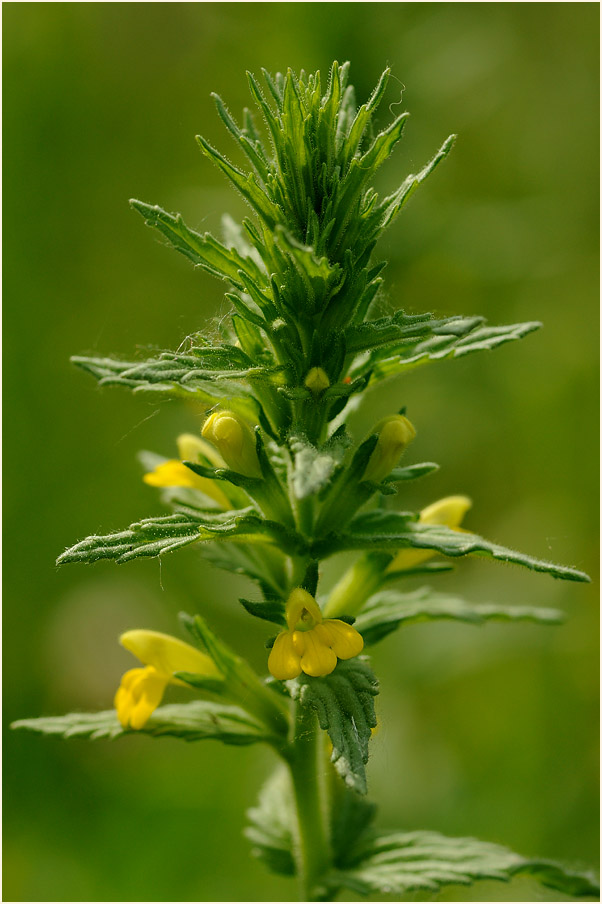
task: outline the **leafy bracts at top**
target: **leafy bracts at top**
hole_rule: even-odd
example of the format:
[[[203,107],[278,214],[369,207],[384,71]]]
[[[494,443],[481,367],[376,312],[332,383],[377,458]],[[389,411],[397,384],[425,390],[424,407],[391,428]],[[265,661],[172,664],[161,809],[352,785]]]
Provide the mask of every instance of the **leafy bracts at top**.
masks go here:
[[[170,244],[198,267],[227,282],[231,290],[225,294],[235,310],[221,325],[227,340],[210,346],[196,335],[185,352],[165,352],[140,362],[81,357],[72,360],[107,385],[123,385],[137,392],[153,392],[194,399],[209,407],[228,397],[230,406],[249,418],[267,425],[282,439],[289,430],[314,442],[325,439],[325,425],[340,413],[352,395],[368,385],[416,364],[494,347],[527,334],[539,325],[532,323],[493,327],[476,317],[436,319],[429,315],[398,315],[365,322],[382,283],[382,264],[373,263],[372,253],[379,235],[399,212],[412,193],[450,151],[453,135],[421,172],[408,176],[397,191],[380,201],[370,182],[400,139],[408,114],[402,113],[380,132],[375,132],[374,117],[386,91],[390,71],[386,69],[369,100],[357,109],[353,89],[348,83],[348,66],[333,64],[324,95],[319,74],[265,75],[265,91],[250,74],[250,89],[260,114],[261,128],[246,109],[240,125],[216,95],[217,111],[246,158],[252,172],[244,172],[200,138],[201,148],[246,198],[259,220],[245,219],[241,227],[228,219],[223,242],[187,227],[181,216],[135,199],[130,203]],[[305,383],[317,367],[321,374],[318,384]]]
[[[209,233],[200,234],[188,228],[180,215],[171,215],[157,206],[153,206],[137,200],[133,199],[129,202],[146,220],[147,225],[155,227],[170,242],[172,246],[195,264],[213,275],[226,280],[232,285],[240,289],[244,289],[243,279],[263,280],[265,276],[259,269],[255,261],[249,256],[242,257],[235,248],[227,248]]]
[[[249,84],[268,136],[266,143],[247,110],[241,127],[234,119],[221,99],[215,95],[219,114],[251,165],[253,172],[249,175],[235,167],[203,140],[199,139],[203,149],[250,203],[270,232],[279,224],[284,225],[298,241],[310,245],[333,260],[342,260],[347,249],[367,248],[373,243],[379,230],[390,221],[410,192],[448,152],[454,136],[448,139],[430,164],[417,175],[410,176],[398,191],[378,204],[377,195],[368,186],[376,171],[391,153],[401,136],[408,114],[404,112],[374,138],[373,119],[386,91],[390,70],[385,70],[368,102],[356,109],[354,90],[348,85],[349,64],[333,63],[326,91],[323,96],[319,73],[297,76],[290,70],[273,78],[263,70],[267,93],[250,73]]]

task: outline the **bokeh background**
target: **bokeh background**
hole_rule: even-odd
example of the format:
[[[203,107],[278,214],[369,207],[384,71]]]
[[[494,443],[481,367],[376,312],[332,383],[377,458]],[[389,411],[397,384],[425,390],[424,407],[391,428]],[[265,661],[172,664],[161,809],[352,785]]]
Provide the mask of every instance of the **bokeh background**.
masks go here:
[[[408,461],[437,460],[442,470],[409,490],[402,504],[419,507],[447,493],[467,492],[475,501],[468,525],[494,540],[591,572],[592,586],[570,584],[481,560],[463,562],[438,584],[475,600],[560,606],[569,614],[565,627],[419,625],[388,638],[374,655],[383,688],[370,777],[381,826],[477,835],[529,854],[591,865],[597,857],[597,333],[598,5],[591,3],[4,3],[5,389],[5,726],[14,718],[107,708],[130,657],[115,643],[119,632],[138,625],[177,633],[176,612],[197,609],[260,669],[265,668],[265,626],[251,621],[236,602],[247,583],[211,569],[192,548],[164,560],[55,569],[55,555],[89,533],[117,529],[162,509],[153,491],[142,483],[135,453],[144,447],[170,456],[177,433],[198,429],[203,413],[196,407],[103,391],[68,363],[70,353],[140,355],[146,348],[171,347],[224,312],[223,286],[162,246],[126,203],[131,196],[181,212],[193,228],[219,230],[222,212],[242,217],[246,207],[197,149],[196,132],[236,157],[208,94],[216,89],[236,114],[249,103],[244,70],[327,69],[332,59],[350,59],[359,101],[365,100],[386,63],[395,73],[379,122],[405,107],[413,112],[403,141],[379,178],[386,191],[424,163],[452,130],[460,135],[451,157],[419,191],[377,252],[390,261],[384,309],[486,315],[493,323],[544,320],[544,330],[497,351],[418,369],[373,397],[353,421],[359,438],[375,419],[405,404],[419,432]],[[273,760],[267,751],[134,738],[114,743],[63,742],[8,731],[5,740],[5,900],[277,900],[294,898],[296,888],[251,859],[240,831]],[[551,900],[553,896],[526,882],[448,891],[439,900]]]

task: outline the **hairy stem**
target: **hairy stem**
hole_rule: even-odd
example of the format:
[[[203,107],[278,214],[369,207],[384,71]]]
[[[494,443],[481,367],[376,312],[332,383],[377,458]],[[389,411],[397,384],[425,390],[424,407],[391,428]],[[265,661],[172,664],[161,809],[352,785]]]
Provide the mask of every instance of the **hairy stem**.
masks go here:
[[[322,739],[315,712],[296,703],[295,732],[289,764],[291,772],[297,818],[297,834],[295,854],[300,885],[300,901],[324,900],[318,883],[330,867],[331,857],[322,769]]]

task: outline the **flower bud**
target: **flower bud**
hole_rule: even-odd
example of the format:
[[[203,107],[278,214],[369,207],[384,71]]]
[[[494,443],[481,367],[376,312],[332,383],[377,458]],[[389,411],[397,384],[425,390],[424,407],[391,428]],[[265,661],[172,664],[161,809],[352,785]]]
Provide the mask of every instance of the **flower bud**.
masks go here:
[[[421,511],[419,518],[420,523],[435,525],[443,525],[453,529],[458,529],[465,515],[472,505],[472,501],[468,497],[459,495],[442,498],[433,503]]]
[[[472,507],[472,502],[467,496],[449,496],[436,501],[421,511],[418,519],[421,524],[445,526],[458,531],[466,512]],[[436,555],[436,550],[413,548],[401,549],[387,568],[387,572],[397,572],[415,568]]]
[[[304,383],[305,387],[315,396],[319,395],[330,386],[330,381],[325,371],[320,367],[312,367],[306,376]]]
[[[390,473],[397,464],[401,454],[414,438],[416,433],[412,424],[404,415],[395,415],[385,419],[376,426],[372,432],[378,434],[378,440],[366,467],[362,480],[365,481],[380,482]]]
[[[322,615],[319,607],[314,598],[306,591],[302,588],[298,587],[292,591],[287,601],[285,612],[288,626],[291,631],[296,629],[305,630],[313,627],[317,623],[321,623],[322,619]]]
[[[216,468],[224,467],[224,462],[211,444],[195,434],[182,434],[177,437],[177,443],[178,453],[180,460],[185,461],[198,462],[201,457],[205,458]]]
[[[202,436],[215,446],[230,469],[242,475],[260,479],[262,475],[256,450],[255,437],[249,425],[233,411],[215,411],[206,421],[202,429]]]

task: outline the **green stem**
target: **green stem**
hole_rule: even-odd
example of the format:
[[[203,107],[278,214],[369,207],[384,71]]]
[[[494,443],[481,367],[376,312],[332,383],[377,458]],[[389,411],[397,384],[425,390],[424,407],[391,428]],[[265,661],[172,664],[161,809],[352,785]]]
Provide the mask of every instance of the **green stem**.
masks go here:
[[[322,748],[322,738],[315,713],[298,702],[296,706],[295,731],[289,763],[291,773],[297,817],[297,836],[295,850],[297,869],[300,882],[300,900],[305,901],[323,900],[323,891],[319,887],[320,880],[330,868],[331,858],[325,799],[325,790],[320,783],[323,777]]]
[[[383,583],[386,566],[390,563],[392,557],[389,553],[373,552],[365,555],[356,561],[337,583],[330,594],[324,610],[324,615],[329,618],[335,618],[341,615],[356,615],[370,596],[378,591]]]

